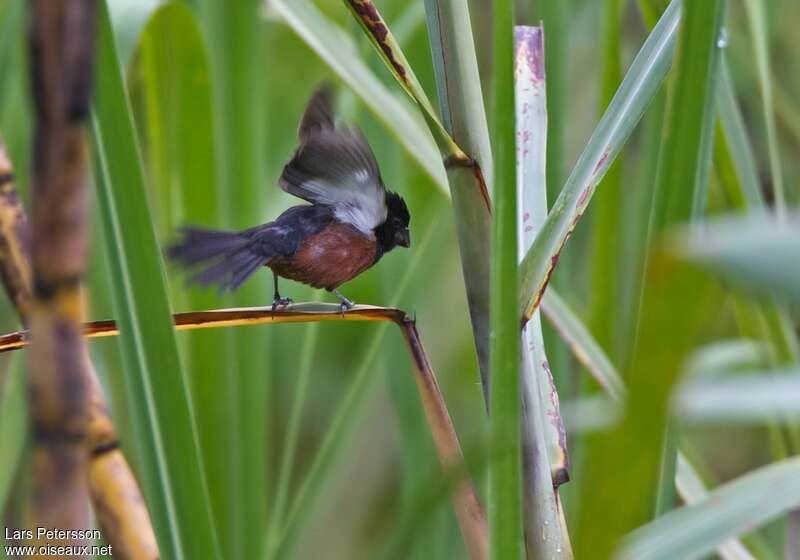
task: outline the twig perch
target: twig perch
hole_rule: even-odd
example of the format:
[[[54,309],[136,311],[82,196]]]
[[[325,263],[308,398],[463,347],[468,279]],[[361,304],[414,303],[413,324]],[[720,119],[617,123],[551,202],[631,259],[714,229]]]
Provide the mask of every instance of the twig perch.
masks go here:
[[[274,311],[269,307],[240,308],[178,313],[173,316],[177,330],[186,330],[262,324],[277,324],[322,321],[391,321],[399,327],[412,357],[418,387],[428,422],[443,469],[456,477],[453,493],[454,508],[468,549],[473,559],[482,559],[488,556],[488,537],[485,515],[474,487],[468,477],[464,467],[461,447],[429,360],[418,334],[414,321],[401,309],[360,305],[343,312],[337,304],[305,303]],[[84,336],[91,338],[116,336],[119,332],[115,322],[111,320],[88,322],[83,327]],[[27,331],[19,331],[0,336],[0,353],[25,348],[29,344]]]

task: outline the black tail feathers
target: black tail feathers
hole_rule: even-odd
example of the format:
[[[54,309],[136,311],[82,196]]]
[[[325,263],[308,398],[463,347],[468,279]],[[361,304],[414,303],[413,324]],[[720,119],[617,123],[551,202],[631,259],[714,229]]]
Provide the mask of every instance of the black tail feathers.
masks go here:
[[[192,227],[185,227],[181,229],[182,238],[166,250],[169,259],[177,262],[193,272],[188,282],[205,286],[216,284],[220,291],[235,290],[251,275],[267,262],[264,254],[254,251],[249,237],[239,232],[230,232]]]

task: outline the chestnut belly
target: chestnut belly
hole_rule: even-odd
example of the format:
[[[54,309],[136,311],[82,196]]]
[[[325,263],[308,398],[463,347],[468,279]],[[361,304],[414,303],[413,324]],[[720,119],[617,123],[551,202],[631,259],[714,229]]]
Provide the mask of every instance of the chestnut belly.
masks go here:
[[[349,224],[335,223],[303,241],[293,255],[289,256],[282,255],[271,258],[266,264],[278,276],[300,282],[316,288],[334,289],[353,278],[374,264],[377,246],[375,238],[367,236]]]

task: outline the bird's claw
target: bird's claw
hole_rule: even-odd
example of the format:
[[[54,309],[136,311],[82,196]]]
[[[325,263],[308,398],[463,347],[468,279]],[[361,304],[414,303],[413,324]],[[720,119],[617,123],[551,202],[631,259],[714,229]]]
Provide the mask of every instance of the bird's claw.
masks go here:
[[[346,302],[342,301],[339,306],[340,312],[342,315],[347,311],[351,309],[355,305],[351,302]]]
[[[293,303],[292,299],[288,297],[277,297],[273,299],[272,306],[272,311],[276,311],[277,309],[282,308],[289,306]]]

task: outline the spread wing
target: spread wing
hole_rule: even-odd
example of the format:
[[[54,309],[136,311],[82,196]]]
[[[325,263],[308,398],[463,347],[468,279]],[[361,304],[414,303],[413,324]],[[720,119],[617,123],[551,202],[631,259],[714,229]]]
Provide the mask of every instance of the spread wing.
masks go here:
[[[374,156],[365,138],[358,129],[334,125],[332,115],[330,90],[324,86],[314,94],[301,121],[298,133],[300,145],[292,159],[284,168],[280,181],[281,188],[287,192],[312,203],[332,208],[337,219],[351,224],[367,234],[386,220],[385,191]]]

